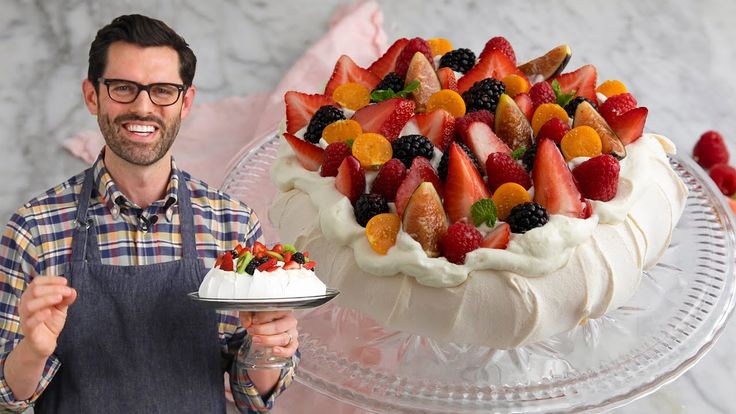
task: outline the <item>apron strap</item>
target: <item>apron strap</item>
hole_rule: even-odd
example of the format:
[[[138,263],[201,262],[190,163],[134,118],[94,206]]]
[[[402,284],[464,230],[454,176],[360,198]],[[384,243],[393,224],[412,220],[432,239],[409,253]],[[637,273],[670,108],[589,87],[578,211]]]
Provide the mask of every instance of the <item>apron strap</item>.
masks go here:
[[[179,172],[178,199],[179,218],[180,224],[180,231],[182,243],[182,258],[197,259],[198,257],[196,246],[196,239],[194,227],[193,210],[189,191],[187,181],[183,173]]]
[[[75,224],[74,235],[72,242],[71,262],[92,261],[90,262],[100,263],[100,256],[98,247],[94,220],[87,217],[89,202],[91,198],[94,181],[93,167],[86,169],[81,192],[79,198],[78,206]]]

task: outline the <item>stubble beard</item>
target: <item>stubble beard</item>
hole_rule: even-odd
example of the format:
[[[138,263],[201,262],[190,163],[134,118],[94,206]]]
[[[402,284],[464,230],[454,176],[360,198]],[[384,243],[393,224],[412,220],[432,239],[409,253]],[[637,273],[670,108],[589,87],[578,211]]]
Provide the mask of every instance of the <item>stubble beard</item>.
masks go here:
[[[106,114],[99,114],[98,119],[98,124],[107,146],[112,152],[122,159],[132,164],[140,166],[149,166],[162,159],[172,146],[180,127],[181,120],[179,116],[174,117],[169,123],[165,123],[161,118],[150,116],[140,116],[133,114],[120,115],[113,120]],[[159,137],[155,142],[146,143],[134,142],[125,137],[123,123],[132,121],[153,122],[157,124]]]

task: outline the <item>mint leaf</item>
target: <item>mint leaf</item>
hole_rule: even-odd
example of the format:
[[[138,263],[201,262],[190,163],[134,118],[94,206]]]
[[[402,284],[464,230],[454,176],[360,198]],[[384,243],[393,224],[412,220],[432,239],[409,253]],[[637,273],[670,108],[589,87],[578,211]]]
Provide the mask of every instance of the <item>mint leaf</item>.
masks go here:
[[[391,89],[379,90],[374,90],[371,94],[371,100],[376,103],[395,98],[399,97],[406,98],[409,94],[417,89],[420,85],[419,80],[414,80],[408,85],[400,91],[396,92]]]
[[[521,146],[513,151],[511,154],[512,159],[517,160],[521,158],[525,153],[527,149],[526,146]]]
[[[497,210],[495,204],[492,199],[488,198],[477,200],[471,207],[471,214],[475,227],[485,223],[490,227],[494,227],[497,219]]]
[[[576,90],[572,90],[571,92],[566,94],[562,92],[558,80],[552,80],[551,85],[556,96],[557,104],[564,108],[573,98],[575,96]]]
[[[415,80],[410,83],[410,84],[405,86],[405,87],[402,91],[398,92],[398,95],[403,98],[405,98],[412,92],[416,90],[417,90],[420,85],[419,81]]]

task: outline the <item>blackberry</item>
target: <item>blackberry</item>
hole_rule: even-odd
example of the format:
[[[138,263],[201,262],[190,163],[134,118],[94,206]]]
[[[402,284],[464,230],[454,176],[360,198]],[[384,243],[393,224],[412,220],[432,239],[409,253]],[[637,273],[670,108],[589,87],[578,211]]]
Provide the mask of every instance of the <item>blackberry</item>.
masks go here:
[[[525,152],[522,157],[522,161],[525,168],[527,172],[531,172],[533,168],[537,149],[537,144],[533,143]]]
[[[260,258],[254,258],[246,265],[245,272],[248,274],[253,275],[257,267],[264,263],[265,263],[271,258],[268,256],[264,256],[259,259]]]
[[[362,194],[356,202],[354,211],[357,223],[364,227],[365,227],[370,219],[376,215],[389,212],[388,204],[385,198],[379,194]]]
[[[544,226],[549,220],[548,214],[544,208],[540,204],[533,202],[527,202],[518,205],[512,208],[506,221],[510,226],[511,231],[514,233],[524,233],[534,228]]]
[[[473,86],[461,95],[466,104],[466,108],[467,112],[471,112],[485,109],[495,113],[499,98],[505,91],[505,87],[503,83],[493,78],[486,78],[473,84]]]
[[[440,179],[444,182],[446,181],[448,169],[449,157],[449,149],[443,153],[438,166],[438,175]],[[482,170],[479,162],[474,153],[464,144],[460,142],[456,141],[455,143],[461,147],[469,157],[473,163],[474,166],[481,176],[483,176]]]
[[[448,67],[454,71],[463,73],[464,74],[472,68],[475,64],[476,56],[470,49],[464,48],[453,50],[443,55],[440,60],[439,64],[439,68]]]
[[[303,253],[299,252],[295,252],[291,257],[291,260],[300,264],[304,264],[306,262]]]
[[[341,109],[331,105],[326,105],[319,108],[315,113],[309,123],[305,134],[304,135],[304,139],[311,143],[316,144],[320,141],[324,128],[328,125],[336,121],[346,119]]]
[[[565,105],[564,109],[570,117],[574,117],[576,110],[578,106],[581,102],[586,101],[589,103],[597,110],[597,105],[589,99],[579,96],[573,99]]]
[[[392,90],[397,93],[404,89],[404,79],[395,72],[390,72],[381,80],[374,90]]]
[[[413,135],[407,135],[400,137],[394,141],[392,143],[393,158],[398,158],[409,169],[414,158],[418,156],[421,156],[431,160],[434,153],[434,146],[429,139],[422,135],[415,134]]]

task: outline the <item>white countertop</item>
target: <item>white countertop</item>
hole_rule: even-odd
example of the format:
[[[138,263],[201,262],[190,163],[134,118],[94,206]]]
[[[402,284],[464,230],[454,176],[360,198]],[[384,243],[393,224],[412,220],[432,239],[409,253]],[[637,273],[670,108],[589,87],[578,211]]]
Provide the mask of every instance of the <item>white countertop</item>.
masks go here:
[[[198,56],[197,85],[199,102],[266,91],[273,88],[298,57],[324,33],[329,18],[340,1],[278,1],[176,0],[108,2],[69,0],[35,2],[3,1],[0,18],[0,151],[3,155],[0,164],[0,221],[5,222],[23,202],[80,171],[86,165],[68,154],[60,145],[64,139],[82,130],[96,128],[96,123],[82,103],[80,81],[86,75],[88,47],[97,29],[119,14],[136,12],[163,19],[185,37]],[[719,130],[736,149],[736,78],[732,74],[735,66],[736,2],[713,0],[693,2],[571,0],[516,2],[381,0],[387,37],[447,37],[458,47],[466,47],[479,52],[488,38],[501,34],[511,41],[521,62],[566,42],[574,52],[568,69],[591,63],[596,64],[600,80],[615,78],[623,81],[642,105],[650,108],[646,129],[669,136],[687,155],[700,134],[709,129]],[[618,413],[736,413],[736,329],[732,320],[717,344],[692,370],[655,393],[614,412]]]

